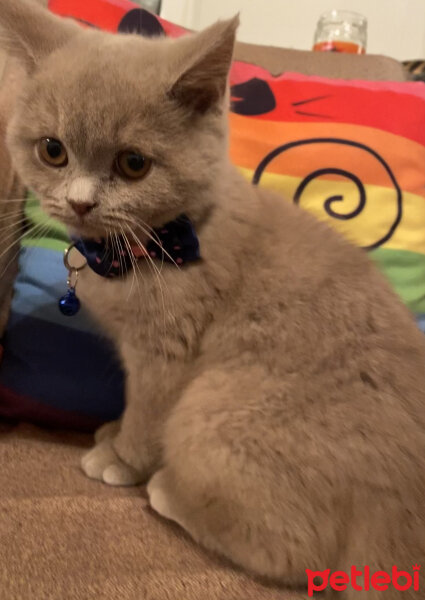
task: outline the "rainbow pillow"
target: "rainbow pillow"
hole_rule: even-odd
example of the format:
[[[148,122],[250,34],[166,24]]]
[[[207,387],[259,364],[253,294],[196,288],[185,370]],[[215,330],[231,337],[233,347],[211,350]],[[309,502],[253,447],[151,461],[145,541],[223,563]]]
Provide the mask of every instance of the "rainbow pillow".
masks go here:
[[[328,222],[349,239],[367,250],[425,329],[425,84],[329,80],[288,73],[277,78],[255,65],[235,62],[231,71],[232,109],[230,114],[231,158],[245,176],[254,183],[280,192],[287,201],[295,202]],[[21,246],[20,265],[5,343],[4,359],[0,369],[0,415],[77,429],[92,429],[103,421],[116,418],[123,407],[123,374],[111,348],[101,336],[84,310],[71,319],[59,314],[56,301],[64,293],[66,275],[61,255],[68,242],[64,228],[55,223],[41,240],[27,238]],[[154,16],[126,0],[50,0],[50,8],[59,14],[75,17],[83,24],[115,31],[134,31],[146,35],[181,35],[184,30]],[[31,197],[27,204],[27,220],[36,224],[42,218],[37,200]]]
[[[425,84],[328,80],[289,73],[275,79],[262,69],[244,64],[235,64],[232,73],[233,111],[230,116],[232,160],[252,182],[274,190],[327,222],[354,243],[367,250],[409,308],[423,321],[425,313]]]

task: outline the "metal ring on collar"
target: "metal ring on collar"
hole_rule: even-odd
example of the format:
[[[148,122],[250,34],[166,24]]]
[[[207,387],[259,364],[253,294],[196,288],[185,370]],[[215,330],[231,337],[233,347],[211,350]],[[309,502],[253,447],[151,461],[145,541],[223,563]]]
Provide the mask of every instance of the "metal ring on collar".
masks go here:
[[[83,263],[79,266],[72,266],[69,262],[69,257],[70,253],[75,247],[75,242],[73,242],[65,249],[63,259],[64,264],[67,270],[71,272],[77,272],[83,269],[87,266],[87,261],[84,257],[84,263]],[[83,258],[82,255],[81,258]]]

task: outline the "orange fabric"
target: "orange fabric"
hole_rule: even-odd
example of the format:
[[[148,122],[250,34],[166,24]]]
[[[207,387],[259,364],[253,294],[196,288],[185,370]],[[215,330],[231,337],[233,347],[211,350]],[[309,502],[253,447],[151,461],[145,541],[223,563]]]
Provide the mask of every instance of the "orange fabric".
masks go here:
[[[257,120],[231,113],[230,118],[231,138],[230,153],[232,161],[237,165],[254,171],[261,161],[272,149],[295,141],[330,138],[355,141],[375,151],[391,166],[391,170],[399,175],[401,189],[425,197],[425,147],[415,142],[384,131],[354,125],[335,123],[294,123]],[[363,183],[392,188],[393,184],[387,172],[375,157],[366,150],[333,142],[305,144],[282,153],[269,163],[266,172],[300,177],[316,169],[323,167],[325,163],[335,168],[353,170]],[[341,178],[330,174],[325,179],[333,180]]]

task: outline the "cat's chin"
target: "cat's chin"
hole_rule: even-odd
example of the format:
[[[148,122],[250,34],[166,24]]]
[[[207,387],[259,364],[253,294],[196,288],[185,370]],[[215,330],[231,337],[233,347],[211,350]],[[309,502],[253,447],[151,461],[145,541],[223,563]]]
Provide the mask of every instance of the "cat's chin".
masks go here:
[[[151,236],[149,236],[144,233],[138,232],[137,234],[120,229],[121,230],[114,230],[110,228],[106,229],[87,226],[82,226],[76,227],[72,225],[65,223],[69,233],[72,238],[93,239],[105,239],[117,236],[123,238],[124,233],[128,244],[132,246],[139,246],[141,245],[146,246]]]
[[[71,237],[76,238],[92,239],[99,238],[106,238],[110,235],[111,231],[106,231],[105,229],[86,226],[79,226],[77,227],[68,223],[64,223],[67,228],[69,233]]]
[[[102,223],[93,223],[91,219],[65,216],[64,218],[60,219],[67,229],[70,235],[75,238],[93,239],[98,238],[108,238],[111,234],[120,233],[119,231],[115,231],[111,226],[102,225]]]

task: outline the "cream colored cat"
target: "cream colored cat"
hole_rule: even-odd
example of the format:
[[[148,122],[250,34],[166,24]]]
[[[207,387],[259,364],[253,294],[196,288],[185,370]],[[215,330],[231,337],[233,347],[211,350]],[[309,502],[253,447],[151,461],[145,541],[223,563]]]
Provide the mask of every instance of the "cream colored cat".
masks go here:
[[[9,144],[15,166],[25,183],[38,194],[46,211],[86,238],[125,233],[131,243],[142,235],[144,224],[156,228],[185,212],[192,220],[200,241],[202,259],[179,268],[169,263],[154,263],[160,276],[146,258],[138,259],[134,274],[110,282],[85,268],[77,290],[115,342],[127,373],[126,408],[121,421],[98,431],[96,447],[82,459],[86,475],[114,485],[147,482],[152,508],[181,524],[198,542],[258,575],[297,585],[307,583],[306,570],[349,569],[350,565],[407,569],[424,560],[425,454],[425,341],[408,313],[363,252],[295,206],[247,183],[229,163],[226,83],[238,20],[221,22],[200,33],[176,41],[144,39],[83,30],[23,0],[0,0],[0,22],[7,32],[8,46],[17,50],[28,71],[29,79],[9,131]],[[390,588],[384,598],[398,599],[400,593]],[[364,596],[348,587],[345,598]],[[370,590],[366,599],[381,598],[381,593]],[[402,598],[420,598],[411,588]]]

